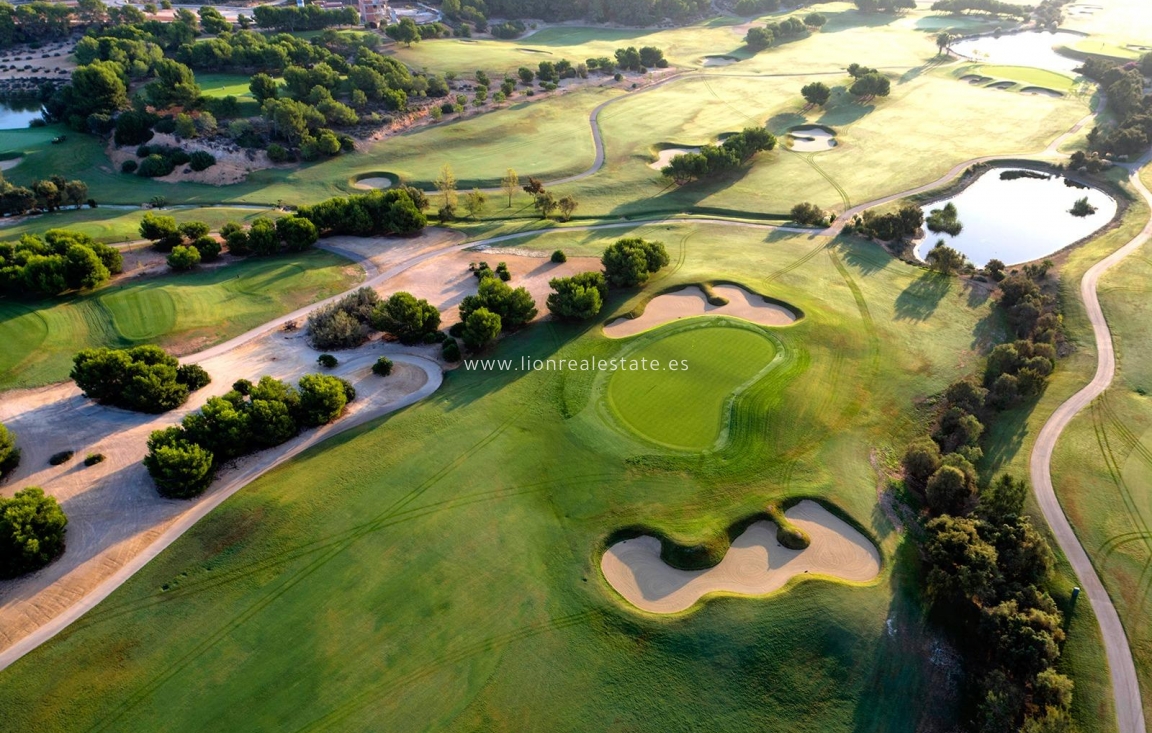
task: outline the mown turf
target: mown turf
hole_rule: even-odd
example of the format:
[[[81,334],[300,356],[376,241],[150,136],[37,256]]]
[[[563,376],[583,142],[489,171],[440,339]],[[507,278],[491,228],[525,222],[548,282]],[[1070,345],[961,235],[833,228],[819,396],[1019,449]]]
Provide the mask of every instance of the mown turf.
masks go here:
[[[654,442],[686,450],[702,450],[712,447],[726,424],[731,400],[739,390],[766,370],[777,352],[773,343],[755,330],[727,325],[718,327],[708,322],[715,319],[698,319],[684,326],[668,326],[638,337],[640,343],[621,357],[628,366],[613,374],[608,382],[607,399],[613,411],[625,425]]]
[[[915,405],[973,367],[982,339],[997,326],[986,302],[950,282],[926,285],[920,273],[867,244],[700,225],[675,225],[611,232],[602,243],[626,233],[665,241],[674,261],[650,287],[659,289],[721,276],[798,305],[807,317],[778,335],[784,360],[737,399],[724,448],[692,456],[626,435],[597,407],[597,375],[580,372],[454,371],[442,389],[420,405],[341,437],[259,480],[200,523],[80,622],[0,675],[0,709],[14,726],[41,731],[80,730],[556,730],[915,730],[952,724],[948,671],[928,661],[934,638],[925,630],[910,556],[877,507],[872,451],[891,452],[919,430]],[[620,604],[596,569],[603,539],[620,526],[644,522],[683,536],[703,538],[774,499],[806,495],[833,500],[878,539],[887,560],[879,583],[858,589],[827,582],[801,584],[768,600],[718,599],[684,618],[651,618]],[[606,339],[596,326],[535,325],[501,343],[495,357],[610,358],[627,352],[631,340]],[[610,298],[603,320],[631,311],[645,293]],[[542,235],[542,246],[566,248],[571,234]]]
[[[1013,81],[1025,86],[1036,86],[1063,92],[1070,92],[1075,86],[1074,80],[1066,75],[1046,70],[1017,66],[993,65],[977,65],[969,69],[965,68],[963,73],[971,73],[990,77],[995,80]]]
[[[351,287],[363,273],[340,256],[317,251],[298,255],[241,261],[227,266],[190,273],[135,279],[79,295],[38,301],[0,300],[0,389],[34,386],[67,379],[73,355],[82,348],[98,346],[124,347],[141,343],[155,343],[184,352],[222,341],[298,307]]]
[[[62,228],[81,232],[99,241],[109,243],[140,242],[139,225],[147,210],[134,207],[130,210],[100,207],[96,209],[65,210],[53,213],[24,218],[0,229],[0,241],[13,241],[26,234],[39,234],[51,229]],[[247,224],[257,217],[279,218],[285,213],[272,209],[239,208],[223,206],[172,208],[157,212],[175,218],[177,222],[200,221],[208,224],[216,232],[227,222],[237,222]]]

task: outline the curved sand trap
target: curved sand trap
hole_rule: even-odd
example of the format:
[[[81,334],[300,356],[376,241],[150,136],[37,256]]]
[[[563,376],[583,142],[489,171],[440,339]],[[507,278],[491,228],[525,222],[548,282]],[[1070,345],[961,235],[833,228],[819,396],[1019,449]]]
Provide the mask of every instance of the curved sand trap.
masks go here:
[[[720,67],[738,63],[740,59],[730,56],[715,55],[713,56],[705,56],[702,61],[703,66],[708,67]]]
[[[668,566],[661,558],[661,541],[653,536],[643,536],[617,543],[608,548],[601,560],[601,569],[607,582],[627,600],[640,609],[654,613],[675,613],[688,609],[708,593],[723,592],[753,596],[765,595],[781,588],[793,577],[806,574],[829,576],[855,582],[867,582],[879,575],[881,564],[879,552],[864,535],[814,501],[805,500],[786,512],[785,516],[812,539],[809,547],[800,551],[787,549],[776,541],[776,525],[767,521],[757,521],[735,540],[721,562],[707,570],[685,571]]]
[[[679,155],[689,153],[698,153],[700,148],[694,147],[692,148],[668,148],[658,152],[656,160],[648,164],[649,168],[659,171],[669,164],[673,158]]]
[[[993,80],[989,77],[978,75],[970,74],[960,77],[960,81],[966,81],[973,85],[978,85]]]
[[[386,189],[391,187],[395,184],[391,178],[380,176],[363,178],[352,183],[355,188],[368,190],[379,189]]]
[[[1014,86],[1015,86],[1015,82],[1009,81],[1002,81],[990,84],[986,87],[992,89],[1006,90]]]
[[[0,161],[0,171],[9,170],[20,164],[23,160],[22,156]]]
[[[676,320],[703,315],[726,315],[769,326],[789,325],[799,318],[795,312],[784,306],[764,300],[762,297],[736,285],[719,285],[713,288],[714,295],[728,299],[728,303],[720,307],[710,304],[703,290],[695,285],[678,291],[658,295],[649,302],[640,316],[635,318],[624,317],[616,319],[604,326],[605,335],[614,338],[624,338]]]
[[[1021,93],[1026,94],[1048,96],[1058,98],[1065,96],[1063,94],[1057,91],[1041,87],[1026,87],[1021,90]]]
[[[794,128],[788,132],[792,150],[802,152],[818,152],[834,148],[838,145],[835,133],[819,126],[803,126]]]

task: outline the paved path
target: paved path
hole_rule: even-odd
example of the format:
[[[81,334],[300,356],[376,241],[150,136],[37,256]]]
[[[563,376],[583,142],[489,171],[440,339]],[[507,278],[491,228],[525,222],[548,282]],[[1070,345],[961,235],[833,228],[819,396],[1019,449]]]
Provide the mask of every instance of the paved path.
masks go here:
[[[1152,237],[1152,218],[1138,236],[1088,270],[1081,281],[1081,296],[1094,332],[1098,357],[1097,370],[1091,382],[1061,405],[1044,425],[1034,445],[1030,461],[1030,474],[1037,501],[1057,541],[1079,579],[1098,619],[1108,660],[1120,733],[1146,733],[1140,687],[1130,646],[1120,617],[1092,563],[1061,507],[1053,486],[1051,471],[1051,459],[1057,441],[1063,431],[1077,415],[1109,387],[1115,375],[1116,361],[1113,342],[1097,293],[1098,280],[1109,269],[1136,251]],[[1152,206],[1152,195],[1140,179],[1139,168],[1149,163],[1152,155],[1148,155],[1131,167],[1133,185],[1145,200]]]

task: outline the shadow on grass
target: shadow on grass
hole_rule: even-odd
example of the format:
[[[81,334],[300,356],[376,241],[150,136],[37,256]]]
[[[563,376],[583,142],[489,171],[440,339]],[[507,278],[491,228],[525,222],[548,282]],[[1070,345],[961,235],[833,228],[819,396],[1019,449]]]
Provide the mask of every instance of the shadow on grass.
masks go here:
[[[869,276],[886,268],[894,259],[881,245],[864,241],[854,240],[845,236],[837,237],[835,244],[838,252],[842,254],[846,263],[856,269],[864,276]]]
[[[895,304],[895,320],[910,320],[923,321],[930,317],[938,307],[942,299],[950,292],[952,285],[952,277],[937,273],[925,272],[896,297]]]

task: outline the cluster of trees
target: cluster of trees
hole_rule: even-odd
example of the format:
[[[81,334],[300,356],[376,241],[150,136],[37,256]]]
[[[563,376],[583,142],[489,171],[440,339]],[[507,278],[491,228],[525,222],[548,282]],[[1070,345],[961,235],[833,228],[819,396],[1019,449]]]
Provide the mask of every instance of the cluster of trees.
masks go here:
[[[24,43],[39,43],[64,39],[71,35],[73,16],[89,12],[85,9],[93,7],[91,0],[85,0],[73,8],[60,3],[40,1],[16,5],[0,2],[0,48],[5,48]]]
[[[290,5],[273,6],[269,5],[256,6],[252,13],[257,27],[266,29],[289,32],[319,30],[333,26],[352,25],[360,25],[359,12],[352,6],[329,10],[322,9],[317,5],[307,4],[302,6]]]
[[[17,186],[9,182],[0,173],[0,215],[20,216],[33,212],[52,212],[69,205],[79,208],[86,203],[90,206],[95,206],[95,202],[88,198],[88,185],[79,179],[65,180],[62,176],[54,175],[46,180],[35,180],[28,186]]]
[[[460,326],[457,330],[467,347],[474,351],[480,350],[497,339],[502,332],[518,330],[532,320],[538,313],[535,302],[528,290],[523,287],[513,288],[494,274],[480,278],[477,294],[466,296],[459,305]]]
[[[853,63],[847,67],[848,73],[854,80],[848,92],[864,101],[869,101],[877,96],[884,97],[890,95],[891,81],[876,69]]]
[[[954,237],[961,233],[963,226],[958,217],[958,211],[953,203],[949,202],[943,208],[931,210],[926,220],[926,226],[932,233],[946,233]]]
[[[551,192],[546,190],[542,182],[535,178],[529,177],[528,182],[521,188],[533,198],[533,206],[540,214],[543,219],[549,219],[554,213],[559,212],[561,221],[569,221],[578,207],[578,203],[574,196],[566,195],[558,198]],[[509,173],[514,174],[510,168]]]
[[[538,18],[549,22],[569,20],[585,20],[600,23],[615,23],[640,26],[651,25],[666,19],[684,21],[706,14],[710,8],[709,0],[614,0],[610,2],[595,0],[485,0],[481,3],[474,0],[445,0],[442,7],[447,18],[459,17],[476,22],[487,17],[514,18]]]
[[[638,49],[634,47],[620,48],[615,50],[616,67],[622,70],[641,72],[651,68],[665,68],[669,65],[661,49],[651,46],[646,46]],[[603,69],[602,62],[596,65]],[[588,64],[588,68],[594,68],[592,64]]]
[[[397,187],[344,197],[336,197],[314,205],[299,207],[296,216],[312,222],[321,236],[345,234],[356,236],[391,235],[409,235],[421,231],[428,222],[423,210],[428,206],[427,197],[418,189],[411,187]]]
[[[805,226],[825,226],[828,221],[828,214],[815,204],[808,202],[803,202],[795,205],[792,209],[790,215],[791,220],[796,223]]]
[[[110,246],[95,242],[87,234],[54,228],[42,235],[25,235],[18,241],[0,243],[0,294],[54,296],[68,291],[95,288],[123,270],[123,260],[120,252]]]
[[[1152,76],[1152,53],[1144,55],[1138,64],[1121,65],[1109,60],[1092,57],[1088,59],[1078,71],[1098,82],[1107,95],[1107,104],[1118,122],[1110,128],[1095,127],[1089,132],[1088,142],[1091,150],[1104,154],[1131,157],[1135,157],[1147,150],[1152,142],[1152,95],[1146,96],[1144,92],[1144,76]]]
[[[400,291],[383,300],[373,289],[365,287],[347,295],[332,304],[317,309],[309,315],[306,334],[313,347],[323,350],[336,350],[356,347],[366,342],[373,330],[390,334],[403,344],[432,343],[440,340],[439,329],[441,319],[439,311],[426,300],[416,298],[409,293]]]
[[[744,41],[747,47],[754,52],[758,52],[768,48],[778,41],[802,37],[809,34],[808,25],[798,17],[790,17],[782,21],[774,21],[762,27],[752,27],[747,31]],[[824,19],[818,14],[813,14],[809,17]]]
[[[106,348],[85,349],[76,354],[70,376],[87,397],[100,403],[135,411],[153,414],[162,413],[180,406],[186,401],[190,393],[207,385],[211,380],[206,371],[198,365],[180,365],[178,360],[159,347],[151,345],[142,345],[122,350]]]
[[[662,175],[672,180],[678,185],[683,185],[692,181],[715,176],[731,171],[749,162],[758,152],[773,150],[778,140],[763,127],[751,127],[729,137],[719,146],[705,145],[696,153],[686,153],[675,156],[661,171]]]
[[[598,315],[608,294],[609,286],[619,288],[629,288],[641,286],[656,272],[668,264],[669,260],[664,243],[636,238],[625,238],[617,241],[605,249],[601,260],[604,272],[585,272],[569,277],[552,279],[549,284],[553,292],[547,297],[547,308],[557,319],[577,321],[590,319]],[[561,251],[553,254],[553,261],[562,261],[566,259]]]
[[[932,269],[943,274],[948,275],[962,270],[970,266],[966,256],[954,248],[950,247],[941,238],[925,257],[925,261]]]
[[[188,164],[192,171],[202,171],[214,165],[217,161],[212,154],[205,151],[196,151],[189,153],[178,147],[145,144],[138,146],[136,155],[141,161],[125,160],[121,167],[121,172],[149,178],[166,176],[171,173],[179,166]]]
[[[854,0],[858,9],[865,12],[896,12],[907,9],[915,9],[916,5],[915,0]]]
[[[220,464],[260,450],[279,445],[296,436],[301,430],[326,424],[340,416],[348,403],[355,398],[355,389],[345,380],[333,376],[311,374],[301,377],[297,387],[265,375],[256,384],[241,379],[223,396],[210,398],[200,410],[185,416],[180,425],[153,432],[148,441],[148,451],[144,464],[161,494],[171,498],[189,498],[200,494],[210,485]]]
[[[1011,3],[1000,0],[936,0],[930,8],[934,11],[941,11],[956,14],[975,13],[993,16],[1015,17],[1026,20],[1034,10],[1032,6]]]
[[[15,493],[11,498],[0,497],[0,578],[9,579],[38,570],[50,563],[62,554],[65,548],[65,535],[67,518],[54,497],[48,496],[38,487],[29,487]]]
[[[909,204],[902,206],[899,210],[882,214],[872,210],[866,211],[849,225],[851,229],[864,235],[883,241],[898,241],[915,236],[919,231],[924,221],[923,213],[919,207]]]
[[[1038,26],[1052,31],[1056,31],[1064,20],[1063,6],[1069,4],[1073,0],[1042,0],[1033,11],[1033,16],[1036,20]]]

